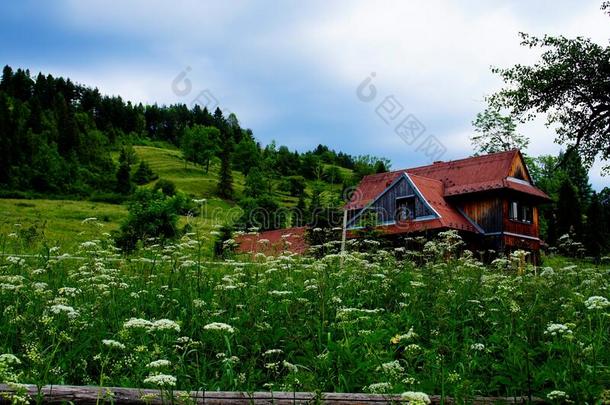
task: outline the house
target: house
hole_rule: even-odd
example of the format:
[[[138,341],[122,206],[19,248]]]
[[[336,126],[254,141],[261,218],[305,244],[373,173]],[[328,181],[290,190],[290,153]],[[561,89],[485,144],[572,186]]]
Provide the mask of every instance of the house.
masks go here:
[[[445,162],[441,161],[429,165],[368,176],[364,177],[353,194],[353,198],[345,207],[348,216],[347,229],[352,231],[371,225],[386,235],[416,233],[453,229],[460,231],[473,249],[490,249],[507,252],[518,249],[526,249],[536,254],[540,248],[538,213],[538,206],[550,199],[544,192],[534,186],[522,155],[517,149],[503,152]]]
[[[440,161],[424,166],[365,176],[357,186],[350,201],[344,207],[347,217],[347,237],[356,237],[360,229],[374,229],[389,238],[409,234],[430,234],[443,230],[455,229],[460,232],[472,250],[492,249],[501,252],[523,249],[533,252],[536,260],[540,248],[538,206],[550,200],[545,193],[534,186],[522,155],[517,149],[503,152],[444,162]],[[260,244],[249,240],[239,246],[241,251],[257,251]],[[268,237],[263,233],[255,237],[264,240]],[[303,250],[303,244],[299,243],[299,250]],[[281,231],[291,234],[291,229]]]

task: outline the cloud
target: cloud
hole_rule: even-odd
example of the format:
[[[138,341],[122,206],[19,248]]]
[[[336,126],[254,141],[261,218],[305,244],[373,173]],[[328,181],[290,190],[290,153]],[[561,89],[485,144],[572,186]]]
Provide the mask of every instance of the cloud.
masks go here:
[[[545,33],[590,36],[596,41],[606,43],[610,34],[608,17],[599,11],[599,0],[580,2],[577,7],[570,1],[515,2],[506,0],[493,3],[479,0],[459,4],[448,0],[371,2],[363,0],[311,1],[306,3],[241,0],[230,2],[183,0],[171,3],[159,0],[134,0],[121,2],[64,0],[44,11],[54,25],[52,32],[64,33],[60,57],[45,66],[52,72],[73,77],[80,82],[100,87],[103,92],[117,94],[136,101],[167,103],[192,101],[187,97],[179,97],[171,91],[171,80],[188,65],[194,92],[209,89],[224,107],[236,112],[244,125],[252,128],[259,139],[267,142],[273,139],[301,149],[314,147],[319,142],[350,153],[369,153],[391,157],[395,167],[426,163],[426,158],[404,143],[374,112],[375,103],[363,104],[355,95],[357,85],[373,71],[380,99],[393,94],[408,113],[414,114],[448,149],[445,158],[458,158],[470,153],[471,120],[485,106],[484,97],[502,86],[501,80],[490,72],[490,67],[534,62],[539,54],[519,45],[518,31],[540,35]],[[519,129],[531,138],[530,154],[555,153],[561,148],[553,142],[554,134],[540,119]],[[69,49],[75,37],[95,38],[95,47]]]

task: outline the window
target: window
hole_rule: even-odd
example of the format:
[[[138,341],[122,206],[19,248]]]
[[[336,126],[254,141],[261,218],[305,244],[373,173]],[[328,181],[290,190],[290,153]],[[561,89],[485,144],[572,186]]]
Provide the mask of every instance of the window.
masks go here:
[[[396,221],[402,221],[411,220],[415,219],[415,197],[401,197],[396,199]]]
[[[518,220],[518,203],[515,201],[511,201],[510,203],[509,218],[513,220]]]
[[[527,223],[532,223],[533,219],[533,211],[531,206],[521,202],[517,201],[511,201],[509,204],[509,219],[516,221]]]

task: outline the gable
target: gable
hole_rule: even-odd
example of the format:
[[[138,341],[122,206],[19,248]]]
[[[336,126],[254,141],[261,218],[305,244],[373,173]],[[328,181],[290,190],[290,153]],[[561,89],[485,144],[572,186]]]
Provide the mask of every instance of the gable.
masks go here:
[[[432,219],[438,217],[438,215],[426,200],[406,174],[404,172],[391,182],[389,186],[384,190],[365,207],[362,209],[348,221],[348,227],[352,228],[362,226],[373,216],[376,224],[391,224],[396,222],[396,216],[399,211],[399,206],[405,201],[412,201],[412,205],[409,209],[414,211],[415,220],[428,219]]]
[[[526,165],[523,157],[520,153],[516,153],[514,157],[509,168],[509,172],[507,177],[511,177],[516,179],[525,181],[531,184],[531,179]]]

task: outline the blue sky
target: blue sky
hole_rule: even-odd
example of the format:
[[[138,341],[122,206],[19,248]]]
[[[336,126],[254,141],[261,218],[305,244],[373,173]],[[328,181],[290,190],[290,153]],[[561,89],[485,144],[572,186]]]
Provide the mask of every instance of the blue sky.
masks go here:
[[[434,158],[421,151],[421,142],[433,135],[445,151],[440,158],[444,160],[465,157],[472,152],[469,140],[472,119],[485,107],[483,98],[501,86],[499,79],[490,72],[490,67],[534,62],[537,54],[519,46],[518,32],[588,36],[605,45],[610,37],[610,19],[599,11],[600,1],[379,1],[259,1],[239,0],[230,2],[137,0],[133,1],[72,0],[44,1],[25,0],[0,3],[0,63],[65,76],[83,84],[97,87],[105,94],[118,94],[131,101],[166,104],[180,102],[190,104],[204,90],[218,100],[222,108],[235,112],[243,126],[251,128],[264,144],[273,140],[300,150],[311,149],[319,143],[353,154],[371,154],[391,158],[393,169],[425,164]],[[529,154],[557,153],[561,147],[553,142],[554,134],[541,119],[518,129],[531,138]],[[408,145],[394,130],[396,124],[411,113],[426,129],[417,141]],[[357,95],[357,87],[374,71],[375,100],[364,103]],[[172,81],[184,71],[192,89],[184,96],[172,90]],[[591,181],[597,189],[609,184],[608,178],[600,177],[600,163],[591,170]],[[394,104],[384,104],[386,122],[375,110],[390,95]]]

